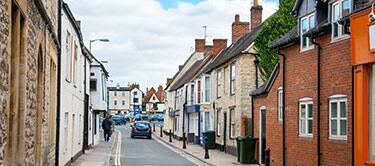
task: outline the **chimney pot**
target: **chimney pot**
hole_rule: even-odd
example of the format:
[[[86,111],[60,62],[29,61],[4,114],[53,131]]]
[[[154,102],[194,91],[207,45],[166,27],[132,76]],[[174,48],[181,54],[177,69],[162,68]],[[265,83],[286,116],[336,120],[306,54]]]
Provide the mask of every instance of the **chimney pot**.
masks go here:
[[[250,12],[251,13],[250,18],[250,22],[251,26],[250,29],[251,31],[262,23],[262,13],[263,7],[259,4],[258,0],[254,0],[253,5]]]
[[[217,56],[221,51],[227,47],[227,39],[214,39],[213,41],[212,56]]]
[[[204,52],[205,50],[205,39],[195,39],[195,52]]]
[[[249,22],[241,22],[240,19],[240,15],[236,14],[234,22],[232,24],[232,43],[234,43],[239,39],[249,32]]]

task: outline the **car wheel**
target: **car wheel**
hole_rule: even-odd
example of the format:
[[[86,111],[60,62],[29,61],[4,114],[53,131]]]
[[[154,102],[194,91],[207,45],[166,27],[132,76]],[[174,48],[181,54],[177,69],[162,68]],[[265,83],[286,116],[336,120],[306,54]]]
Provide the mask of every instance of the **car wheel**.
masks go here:
[[[134,138],[134,135],[131,135],[131,138]]]
[[[151,134],[149,137],[148,135],[148,139],[152,139],[152,138]]]

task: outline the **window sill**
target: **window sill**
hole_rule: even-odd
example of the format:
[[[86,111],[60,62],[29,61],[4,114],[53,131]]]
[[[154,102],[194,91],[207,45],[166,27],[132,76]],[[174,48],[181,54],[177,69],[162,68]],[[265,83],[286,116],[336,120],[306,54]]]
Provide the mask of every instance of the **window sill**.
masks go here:
[[[65,81],[69,83],[71,83],[71,81],[66,78],[65,77]]]
[[[332,140],[343,141],[347,141],[347,137],[331,136],[329,136],[329,139]]]
[[[310,51],[314,49],[316,47],[314,46],[309,46],[311,47],[304,48],[300,48],[300,53],[302,53]]]
[[[350,37],[350,35],[342,35],[344,36],[333,38],[331,38],[331,42],[329,43],[334,43],[349,39]]]
[[[305,135],[307,134],[301,135],[300,133],[299,137],[302,138],[313,138],[313,135]]]

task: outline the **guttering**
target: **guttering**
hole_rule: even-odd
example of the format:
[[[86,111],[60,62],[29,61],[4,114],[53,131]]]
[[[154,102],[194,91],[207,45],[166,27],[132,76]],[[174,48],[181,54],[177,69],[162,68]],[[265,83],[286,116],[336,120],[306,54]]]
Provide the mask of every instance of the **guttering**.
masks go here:
[[[56,108],[57,106],[56,113],[56,139],[55,158],[55,165],[58,166],[59,164],[59,156],[60,138],[60,115],[61,109],[60,111],[61,95],[61,47],[58,47],[58,53],[57,78],[57,97]],[[58,0],[58,43],[61,43],[62,21],[61,18],[61,8],[62,0]]]
[[[321,59],[320,61],[321,55],[321,45],[315,41],[314,42],[313,36],[311,41],[312,43],[313,44],[317,46],[317,84],[317,122],[317,155],[318,159],[317,164],[319,166],[321,165],[321,131],[320,133],[321,123],[320,114],[321,100],[320,96],[321,92],[321,78],[320,69]]]
[[[285,85],[286,79],[286,70],[285,72],[286,66],[286,62],[285,64],[286,59],[286,55],[281,53],[280,48],[278,48],[278,54],[283,57],[282,81],[283,93],[282,92],[283,97],[282,101],[283,105],[282,109],[283,109],[282,129],[282,150],[283,166],[286,166],[286,129],[285,118],[286,120],[285,111],[285,97],[286,89]]]

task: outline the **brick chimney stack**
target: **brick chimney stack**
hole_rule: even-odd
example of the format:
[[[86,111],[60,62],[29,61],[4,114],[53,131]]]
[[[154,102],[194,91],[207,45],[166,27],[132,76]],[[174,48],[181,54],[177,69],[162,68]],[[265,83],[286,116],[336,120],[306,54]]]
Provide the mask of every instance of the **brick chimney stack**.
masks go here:
[[[195,52],[204,52],[205,50],[205,39],[195,39]]]
[[[239,39],[249,32],[249,22],[241,22],[240,20],[240,16],[241,15],[237,14],[235,15],[235,19],[233,23],[232,24],[232,43],[234,43]]]
[[[217,56],[220,52],[221,51],[227,47],[227,39],[214,39],[213,41],[212,56]]]
[[[262,13],[263,7],[260,5],[259,0],[253,0],[253,6],[251,7],[250,14],[251,12],[250,19],[250,24],[251,26],[250,31],[252,31],[255,27],[259,26],[262,22]]]

